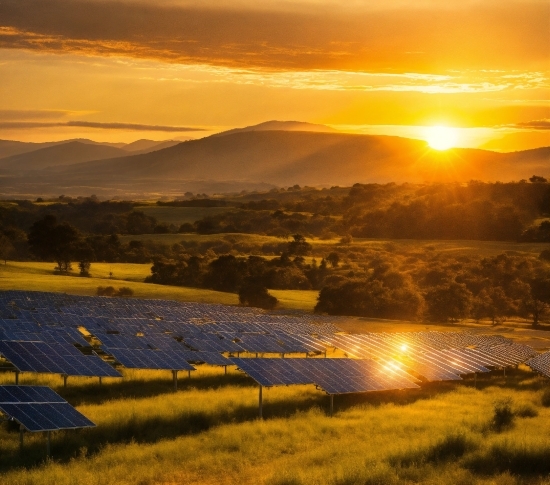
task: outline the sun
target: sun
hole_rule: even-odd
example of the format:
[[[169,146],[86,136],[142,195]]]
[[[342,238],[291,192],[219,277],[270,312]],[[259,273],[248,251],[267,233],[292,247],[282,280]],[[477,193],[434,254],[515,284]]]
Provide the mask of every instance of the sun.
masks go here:
[[[435,126],[428,127],[425,134],[427,142],[432,149],[443,151],[455,147],[458,140],[458,130],[450,127],[437,125]]]

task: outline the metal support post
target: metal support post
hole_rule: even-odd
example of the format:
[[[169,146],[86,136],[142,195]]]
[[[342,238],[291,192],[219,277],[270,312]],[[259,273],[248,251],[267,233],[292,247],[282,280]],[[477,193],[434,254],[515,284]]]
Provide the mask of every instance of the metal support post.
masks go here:
[[[173,379],[174,391],[175,392],[176,392],[178,387],[177,376],[178,371],[176,370],[172,370]]]
[[[15,371],[15,384],[18,385],[19,383],[19,371]]]
[[[63,375],[64,387],[65,389],[67,386],[67,381],[68,377],[67,375]]]
[[[330,417],[334,416],[333,415],[334,407],[334,400],[333,402],[334,395],[331,394],[330,397]]]
[[[503,374],[505,378],[506,376],[506,367],[503,368]]]
[[[477,385],[477,373],[474,373],[474,386],[476,389]]]
[[[99,376],[99,385],[101,388],[102,384],[102,378],[103,377]]]
[[[47,458],[50,458],[51,454],[51,431],[47,431],[47,446],[46,450]]]
[[[23,451],[24,437],[24,433],[25,429],[24,429],[23,425],[20,425],[20,431],[19,429],[20,435],[20,452],[22,455]]]
[[[191,372],[192,371],[188,370],[188,379],[192,378],[191,377]]]
[[[227,366],[228,365],[224,366],[224,374],[227,375]]]
[[[262,393],[263,387],[261,384],[259,387],[259,419],[263,419],[263,404]]]
[[[282,353],[281,355],[282,359],[284,359],[284,355],[286,354]]]

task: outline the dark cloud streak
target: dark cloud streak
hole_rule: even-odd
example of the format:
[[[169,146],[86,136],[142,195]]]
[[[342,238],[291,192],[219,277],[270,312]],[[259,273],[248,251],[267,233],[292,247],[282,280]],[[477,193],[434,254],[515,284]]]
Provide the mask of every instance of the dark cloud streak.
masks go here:
[[[65,122],[32,122],[10,121],[0,121],[0,129],[29,129],[59,127],[75,127],[117,130],[149,131],[168,132],[174,132],[207,131],[203,128],[185,127],[174,126],[152,125],[128,123],[106,122],[73,121]]]

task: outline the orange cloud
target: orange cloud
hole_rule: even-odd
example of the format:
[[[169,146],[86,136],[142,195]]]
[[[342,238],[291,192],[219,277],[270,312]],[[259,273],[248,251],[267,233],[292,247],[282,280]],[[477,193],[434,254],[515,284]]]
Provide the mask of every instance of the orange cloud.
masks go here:
[[[547,2],[511,0],[499,2],[441,2],[425,1],[416,6],[409,2],[392,0],[387,2],[369,2],[377,8],[364,8],[362,1],[342,9],[340,2],[324,1],[267,3],[261,8],[249,2],[222,2],[220,8],[214,3],[203,4],[186,1],[139,2],[103,0],[3,0],[0,4],[0,47],[55,52],[68,52],[99,56],[124,56],[153,59],[175,63],[203,63],[212,65],[269,70],[331,69],[365,71],[373,70],[430,72],[446,69],[512,68],[519,65],[532,70],[546,67],[549,53],[547,23],[550,7]]]

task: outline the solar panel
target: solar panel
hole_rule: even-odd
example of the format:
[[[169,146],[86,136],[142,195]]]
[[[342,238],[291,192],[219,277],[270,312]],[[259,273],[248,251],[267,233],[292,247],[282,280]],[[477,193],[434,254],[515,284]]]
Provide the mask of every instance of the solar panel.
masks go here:
[[[179,370],[196,370],[193,366],[188,363],[183,352],[179,351],[165,351],[138,349],[121,349],[109,348],[108,351],[115,359],[127,368],[144,369]]]
[[[39,342],[22,342],[0,341],[0,353],[21,372],[51,373],[75,376],[122,377],[113,367],[96,355],[84,355],[72,345],[67,345]]]
[[[526,362],[526,363],[531,369],[544,375],[547,377],[550,377],[550,352],[546,352],[535,357]]]
[[[414,378],[406,373],[399,363],[394,361],[381,363],[371,360],[331,359],[235,359],[231,361],[240,369],[255,380],[259,384],[266,387],[299,384],[314,384],[323,389],[329,394],[338,394],[410,388],[419,388],[417,384],[413,382]]]
[[[79,412],[50,388],[41,386],[0,386],[0,409],[9,419],[17,421],[29,431],[33,432],[44,431],[51,431],[63,429],[73,429],[96,426],[95,424]]]

